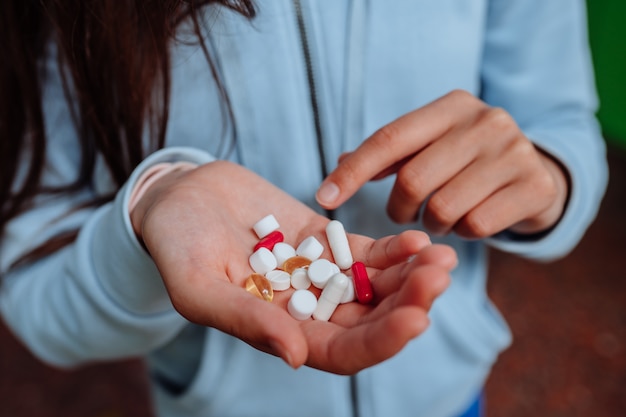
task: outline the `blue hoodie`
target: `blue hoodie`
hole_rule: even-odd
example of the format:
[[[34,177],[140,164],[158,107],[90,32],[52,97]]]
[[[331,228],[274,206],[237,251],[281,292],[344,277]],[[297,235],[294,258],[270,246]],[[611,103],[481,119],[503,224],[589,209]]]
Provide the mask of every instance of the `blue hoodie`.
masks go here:
[[[166,148],[144,159],[110,204],[61,216],[81,202],[116,189],[102,160],[98,160],[93,185],[63,198],[39,197],[33,207],[10,222],[2,244],[0,270],[6,276],[0,299],[1,314],[17,336],[43,361],[58,367],[74,367],[83,363],[139,356],[147,358],[158,416],[264,416],[455,417],[467,407],[481,389],[496,358],[512,341],[508,328],[486,295],[486,245],[536,260],[551,260],[567,254],[577,243],[596,214],[607,180],[605,149],[594,114],[597,106],[587,40],[584,1],[554,0],[425,0],[303,1],[299,12],[291,0],[260,0],[258,17],[251,23],[229,11],[208,7],[204,11],[208,46],[232,104],[237,136],[232,153],[220,153],[220,144],[234,132],[223,122],[224,108],[200,46],[183,42],[191,36],[184,26],[173,48],[172,98]],[[535,239],[520,241],[505,233],[482,241],[465,241],[453,235],[438,239],[456,248],[460,260],[449,288],[433,305],[430,328],[391,359],[349,378],[304,367],[296,370],[226,334],[189,323],[173,309],[155,266],[134,236],[127,212],[129,194],[140,173],[157,162],[185,160],[204,164],[218,157],[237,161],[319,211],[313,197],[325,173],[333,169],[340,153],[354,149],[365,137],[396,118],[456,89],[466,90],[492,105],[506,109],[532,141],[563,164],[571,178],[571,192],[566,212],[554,230]],[[48,76],[44,91],[45,128],[49,139],[44,181],[48,186],[69,183],[79,170],[79,142],[64,95],[52,43],[47,64]],[[385,206],[393,178],[368,184],[335,213],[348,231],[378,237],[421,225],[395,225],[385,216]],[[11,262],[52,235],[80,227],[77,242],[33,264],[9,270]]]

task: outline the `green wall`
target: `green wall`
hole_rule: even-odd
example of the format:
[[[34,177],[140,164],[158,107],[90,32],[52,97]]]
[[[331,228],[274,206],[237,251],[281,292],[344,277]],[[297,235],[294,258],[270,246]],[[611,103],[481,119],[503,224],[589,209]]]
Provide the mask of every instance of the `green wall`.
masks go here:
[[[588,0],[589,28],[590,41],[593,57],[598,91],[600,98],[600,108],[598,116],[607,140],[626,148],[626,0]]]

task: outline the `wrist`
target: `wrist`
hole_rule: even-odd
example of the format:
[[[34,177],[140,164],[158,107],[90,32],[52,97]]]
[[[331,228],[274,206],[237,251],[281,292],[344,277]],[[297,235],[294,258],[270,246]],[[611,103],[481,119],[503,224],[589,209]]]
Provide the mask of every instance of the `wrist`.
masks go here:
[[[196,168],[197,164],[182,161],[173,163],[166,162],[156,164],[145,170],[137,180],[131,192],[128,202],[128,208],[131,224],[134,232],[138,239],[142,242],[142,230],[143,218],[149,206],[145,198],[150,195],[149,191],[153,189],[155,185],[174,175],[178,176],[182,172]]]

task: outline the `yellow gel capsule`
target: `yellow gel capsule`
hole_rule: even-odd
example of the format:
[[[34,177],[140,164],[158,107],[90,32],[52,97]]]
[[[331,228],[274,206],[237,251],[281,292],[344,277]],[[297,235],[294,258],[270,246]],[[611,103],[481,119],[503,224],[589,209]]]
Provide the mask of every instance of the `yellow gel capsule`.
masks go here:
[[[246,291],[253,295],[257,297],[265,300],[271,302],[273,298],[273,290],[269,281],[266,277],[260,274],[253,273],[246,279],[245,284]]]
[[[295,256],[286,260],[283,264],[281,269],[291,274],[295,269],[300,268],[306,268],[311,264],[311,260],[305,257],[301,256]]]

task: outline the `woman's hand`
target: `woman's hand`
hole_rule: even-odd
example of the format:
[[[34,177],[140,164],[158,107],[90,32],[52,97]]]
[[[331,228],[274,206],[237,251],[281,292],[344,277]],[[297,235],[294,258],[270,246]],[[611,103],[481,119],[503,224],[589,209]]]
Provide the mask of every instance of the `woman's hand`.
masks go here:
[[[317,194],[318,202],[327,209],[337,208],[367,182],[397,173],[397,177],[387,205],[388,215],[398,223],[416,221],[421,206],[425,204],[422,222],[433,234],[446,234],[453,230],[463,237],[472,238],[486,237],[506,229],[520,233],[536,233],[552,227],[559,219],[566,203],[568,192],[568,177],[560,165],[533,145],[520,130],[510,115],[501,109],[490,107],[467,92],[455,91],[388,124],[375,133],[353,152],[343,155],[337,168],[326,178]]]
[[[350,374],[394,356],[409,341],[423,332],[428,324],[427,313],[433,301],[448,286],[450,270],[456,265],[456,256],[450,247],[432,244],[423,232],[411,231],[377,240],[350,234],[349,239],[354,258],[367,264],[375,293],[375,301],[370,305],[351,303],[340,305],[329,322],[311,320],[297,321],[288,314],[286,306],[293,289],[276,293],[271,304],[245,292],[244,281],[252,273],[248,259],[258,239],[251,227],[266,214],[273,214],[279,222],[286,242],[295,246],[312,234],[328,248],[324,230],[328,220],[250,171],[229,162],[217,161],[187,172],[174,172],[163,177],[148,190],[131,213],[131,221],[136,232],[143,241],[160,271],[174,307],[190,321],[222,330],[261,350],[280,356],[293,368],[305,364],[334,373]],[[322,257],[333,259],[327,248]]]

